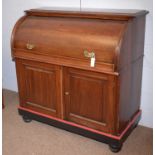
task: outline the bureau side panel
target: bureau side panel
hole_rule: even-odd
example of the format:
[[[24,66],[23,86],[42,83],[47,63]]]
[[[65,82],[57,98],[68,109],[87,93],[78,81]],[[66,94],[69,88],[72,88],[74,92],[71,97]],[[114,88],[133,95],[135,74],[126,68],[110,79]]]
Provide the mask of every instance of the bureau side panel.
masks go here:
[[[141,59],[137,61],[129,66],[125,69],[120,72],[119,81],[120,94],[119,95],[119,125],[118,129],[120,134],[130,121],[135,115],[138,111],[140,107],[141,89],[142,72],[142,68],[143,60]]]
[[[129,21],[127,25],[126,30],[124,34],[124,37],[122,38],[120,52],[118,59],[117,70],[118,72],[129,65],[135,61],[136,61],[144,55],[144,47],[145,29],[145,18],[146,17],[142,16],[141,17],[130,20]]]
[[[144,46],[145,26],[145,17],[139,17],[138,19],[136,18],[130,21],[129,22],[128,27],[123,39],[122,44],[121,52],[120,53],[119,64],[117,69],[120,74],[119,79],[119,95],[119,105],[118,128],[118,132],[121,133],[128,123],[132,118],[138,112],[140,105],[141,90],[142,70],[143,62]]]

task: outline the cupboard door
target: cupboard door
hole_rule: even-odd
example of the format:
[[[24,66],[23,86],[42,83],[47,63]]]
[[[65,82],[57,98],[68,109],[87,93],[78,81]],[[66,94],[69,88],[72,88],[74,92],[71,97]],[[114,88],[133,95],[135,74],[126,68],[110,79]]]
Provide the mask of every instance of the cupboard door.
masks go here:
[[[33,61],[18,59],[16,59],[16,63],[17,75],[19,92],[20,100],[20,105],[27,108],[43,113],[53,115],[51,116],[61,117],[61,99],[60,94],[61,90],[60,81],[60,68],[59,66],[43,63],[41,63]]]
[[[65,68],[64,71],[64,91],[65,113],[65,119],[76,123],[82,125],[101,131],[113,133],[114,131],[115,113],[116,107],[114,100],[115,96],[114,77],[109,75],[93,72],[86,71],[78,69],[69,68]]]

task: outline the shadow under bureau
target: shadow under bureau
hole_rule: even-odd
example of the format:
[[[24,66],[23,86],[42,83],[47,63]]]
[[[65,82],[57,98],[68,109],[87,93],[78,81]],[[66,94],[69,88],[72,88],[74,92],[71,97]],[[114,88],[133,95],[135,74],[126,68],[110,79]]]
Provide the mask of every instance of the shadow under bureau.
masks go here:
[[[141,115],[140,104],[141,88],[142,70],[144,47],[145,17],[148,12],[143,10],[105,10],[92,12],[87,10],[79,11],[68,11],[43,8],[41,9],[35,9],[27,10],[24,16],[18,20],[13,30],[11,39],[12,57],[16,64],[17,77],[19,94],[20,101],[19,112],[23,117],[24,121],[29,122],[33,119],[94,139],[98,141],[104,142],[109,144],[110,148],[113,152],[118,152],[121,148],[124,141],[131,132],[137,125]]]

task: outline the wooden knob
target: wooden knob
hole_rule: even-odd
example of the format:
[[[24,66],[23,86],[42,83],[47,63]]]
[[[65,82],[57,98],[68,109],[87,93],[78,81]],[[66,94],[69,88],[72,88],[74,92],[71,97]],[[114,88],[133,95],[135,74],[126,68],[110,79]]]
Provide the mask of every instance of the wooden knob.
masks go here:
[[[65,95],[69,95],[69,92],[65,92]]]

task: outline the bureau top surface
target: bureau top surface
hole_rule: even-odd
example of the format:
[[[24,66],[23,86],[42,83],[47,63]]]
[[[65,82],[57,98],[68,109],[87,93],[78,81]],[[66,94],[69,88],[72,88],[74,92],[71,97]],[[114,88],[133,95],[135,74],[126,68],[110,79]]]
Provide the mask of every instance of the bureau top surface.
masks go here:
[[[40,16],[53,16],[70,17],[88,18],[97,18],[104,19],[127,20],[140,16],[146,15],[149,12],[145,10],[141,10],[125,9],[81,9],[81,10],[77,8],[54,8],[44,7],[42,8],[28,10],[24,11],[29,15]]]

